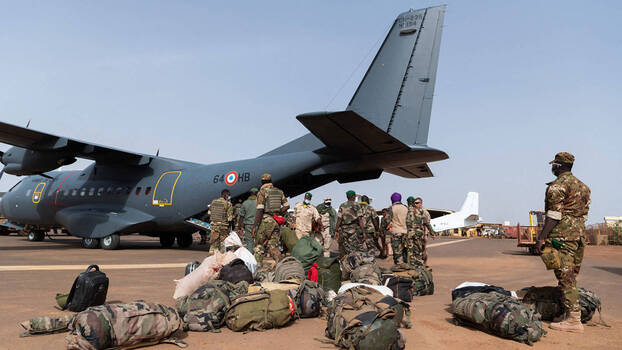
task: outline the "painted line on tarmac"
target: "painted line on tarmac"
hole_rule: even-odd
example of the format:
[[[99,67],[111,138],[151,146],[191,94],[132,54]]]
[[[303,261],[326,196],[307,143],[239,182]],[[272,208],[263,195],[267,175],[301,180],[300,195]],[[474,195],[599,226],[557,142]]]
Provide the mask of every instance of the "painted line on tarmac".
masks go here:
[[[83,270],[88,266],[86,265],[23,265],[21,266],[0,266],[0,272],[7,271],[55,271],[78,270]],[[186,263],[169,263],[167,264],[109,264],[97,265],[103,270],[109,270],[140,269],[149,269],[172,268],[186,267]]]
[[[426,245],[426,248],[428,248],[446,245],[451,244],[460,243],[472,240],[474,238],[469,238],[471,239],[463,239],[450,241],[446,242],[442,242],[429,244]]]

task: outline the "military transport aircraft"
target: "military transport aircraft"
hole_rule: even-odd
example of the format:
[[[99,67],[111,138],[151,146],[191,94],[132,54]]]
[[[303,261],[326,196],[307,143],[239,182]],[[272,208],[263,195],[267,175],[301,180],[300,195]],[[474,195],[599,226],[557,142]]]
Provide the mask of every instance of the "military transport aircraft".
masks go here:
[[[208,203],[219,196],[222,188],[228,188],[233,198],[244,195],[251,188],[259,185],[261,173],[271,173],[275,184],[291,197],[336,180],[342,183],[378,178],[383,171],[407,178],[433,177],[427,163],[449,158],[445,152],[427,146],[428,133],[445,5],[401,13],[396,19],[345,111],[300,114],[296,117],[311,133],[287,143],[256,158],[208,165],[125,151],[4,123],[0,123],[0,141],[14,146],[2,154],[0,160],[5,166],[2,172],[18,176],[29,175],[3,195],[0,212],[12,223],[26,225],[31,240],[42,240],[46,229],[62,227],[72,235],[81,237],[84,248],[117,249],[120,243],[120,235],[134,233],[159,236],[162,247],[170,247],[176,242],[182,248],[190,246],[195,228],[185,221],[206,211]],[[93,164],[81,171],[53,171],[61,166],[73,163],[78,158],[93,160]]]

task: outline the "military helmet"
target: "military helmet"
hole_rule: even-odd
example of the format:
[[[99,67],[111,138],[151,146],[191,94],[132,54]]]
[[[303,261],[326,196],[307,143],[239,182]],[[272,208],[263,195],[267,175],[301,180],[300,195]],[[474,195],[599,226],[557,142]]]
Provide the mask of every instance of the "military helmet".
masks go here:
[[[575,158],[571,153],[567,152],[560,152],[555,155],[555,156],[554,160],[549,162],[549,164],[556,163],[562,163],[573,164],[575,159]]]

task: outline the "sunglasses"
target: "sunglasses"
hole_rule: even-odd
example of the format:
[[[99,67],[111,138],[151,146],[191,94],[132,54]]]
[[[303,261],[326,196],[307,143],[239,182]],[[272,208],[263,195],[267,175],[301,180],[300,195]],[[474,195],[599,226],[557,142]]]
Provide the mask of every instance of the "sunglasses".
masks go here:
[[[417,201],[419,202],[414,202],[414,204],[419,204],[423,203],[421,202]]]

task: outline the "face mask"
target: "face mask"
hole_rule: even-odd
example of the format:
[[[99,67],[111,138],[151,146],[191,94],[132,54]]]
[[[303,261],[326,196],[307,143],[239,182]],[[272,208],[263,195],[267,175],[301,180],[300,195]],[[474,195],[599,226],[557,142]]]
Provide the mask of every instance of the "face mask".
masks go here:
[[[329,206],[330,208],[331,204],[330,202],[326,202],[325,204],[328,208]]]
[[[309,203],[310,205],[310,201],[306,199],[305,198],[304,203],[308,205]]]

